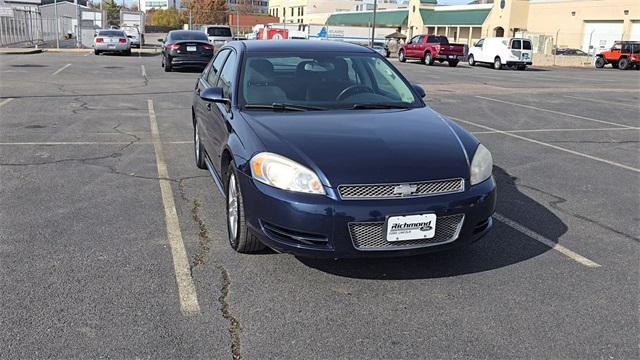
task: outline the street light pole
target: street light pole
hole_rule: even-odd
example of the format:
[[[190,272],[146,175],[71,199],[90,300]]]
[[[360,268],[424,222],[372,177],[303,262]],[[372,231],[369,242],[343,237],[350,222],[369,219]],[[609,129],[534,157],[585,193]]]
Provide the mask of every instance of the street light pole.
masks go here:
[[[59,21],[57,7],[57,0],[54,0],[54,9],[55,23],[56,31],[55,29],[56,43],[56,48],[59,48]]]
[[[374,0],[373,11],[372,31],[371,34],[371,45],[373,48],[375,36],[376,16],[377,10],[377,0]]]

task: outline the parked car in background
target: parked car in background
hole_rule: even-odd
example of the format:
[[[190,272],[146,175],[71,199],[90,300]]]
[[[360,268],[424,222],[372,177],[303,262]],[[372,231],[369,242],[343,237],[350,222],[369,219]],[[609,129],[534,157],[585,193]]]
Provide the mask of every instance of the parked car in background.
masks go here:
[[[590,56],[589,54],[579,49],[565,48],[557,48],[552,51],[553,55],[568,56]]]
[[[217,47],[221,46],[233,40],[233,35],[231,27],[226,25],[201,25],[201,31],[205,33],[208,37],[209,41]]]
[[[139,30],[137,27],[129,26],[125,26],[120,29],[124,31],[127,36],[130,40],[132,47],[141,48],[144,44],[144,36]]]
[[[125,33],[121,30],[105,29],[107,30],[99,30],[94,39],[93,47],[95,56],[105,52],[115,52],[127,55],[131,55],[131,42]]]
[[[388,57],[387,50],[384,43],[380,42],[374,42],[372,47],[371,45],[371,47],[372,49],[381,55],[385,57]]]
[[[173,68],[182,67],[195,67],[204,68],[209,62],[213,56],[214,52],[214,47],[203,32],[190,30],[175,30],[169,32],[165,40],[159,39],[162,44],[162,65],[166,72],[171,72]]]
[[[621,70],[632,69],[640,70],[640,41],[619,41],[614,43],[613,47],[609,50],[602,52],[595,57],[595,68],[602,68],[607,64],[611,64],[613,68],[617,68]]]
[[[492,38],[484,38],[480,40],[470,48],[468,58],[469,65],[474,66],[478,63],[492,64],[494,69],[499,70],[504,66],[515,67],[519,70],[525,70],[528,65],[532,65],[532,44],[530,40],[522,38],[496,37]]]
[[[450,67],[454,67],[458,65],[459,61],[463,60],[465,56],[465,46],[461,44],[450,44],[446,36],[434,35],[416,35],[406,44],[402,45],[399,51],[399,61],[404,62],[408,59],[420,59],[423,64],[432,65],[436,61],[441,63],[446,61]]]
[[[265,247],[302,256],[338,258],[412,255],[454,248],[472,243],[491,231],[496,201],[496,183],[492,177],[492,155],[472,134],[427,106],[422,99],[425,95],[424,89],[411,83],[383,57],[367,47],[344,42],[287,40],[232,42],[223,47],[196,82],[192,105],[194,148],[196,167],[209,170],[218,190],[225,194],[226,216],[230,245],[236,252],[256,253]]]

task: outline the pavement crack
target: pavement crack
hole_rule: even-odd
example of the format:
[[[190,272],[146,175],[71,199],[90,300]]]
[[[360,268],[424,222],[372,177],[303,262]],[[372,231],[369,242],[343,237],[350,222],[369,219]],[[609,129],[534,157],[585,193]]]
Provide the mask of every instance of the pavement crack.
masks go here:
[[[186,182],[187,178],[183,178],[178,181],[178,187],[181,198],[188,203],[192,203],[191,214],[192,219],[198,227],[198,236],[199,240],[198,247],[190,266],[191,274],[198,265],[204,264],[207,255],[210,249],[210,241],[211,241],[207,227],[200,215],[201,203],[198,199],[190,199],[186,194]]]
[[[231,338],[231,354],[233,360],[238,360],[242,358],[241,353],[241,341],[240,336],[241,328],[240,323],[237,319],[231,312],[230,303],[229,305],[228,299],[231,282],[228,271],[222,266],[218,264],[217,268],[221,273],[222,279],[221,294],[218,300],[221,306],[222,315],[229,323],[228,331]]]

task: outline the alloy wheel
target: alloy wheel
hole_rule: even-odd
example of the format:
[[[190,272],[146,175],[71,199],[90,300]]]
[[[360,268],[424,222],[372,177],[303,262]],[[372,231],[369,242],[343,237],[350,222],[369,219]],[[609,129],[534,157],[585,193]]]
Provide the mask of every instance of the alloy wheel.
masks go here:
[[[227,198],[228,203],[227,205],[229,234],[231,242],[234,243],[237,241],[238,225],[238,194],[236,180],[234,174],[230,174],[229,187]]]

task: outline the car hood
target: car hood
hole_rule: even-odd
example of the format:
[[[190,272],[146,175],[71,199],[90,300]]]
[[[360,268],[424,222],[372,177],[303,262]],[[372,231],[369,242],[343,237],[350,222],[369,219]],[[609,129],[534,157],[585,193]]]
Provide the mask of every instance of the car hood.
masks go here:
[[[256,111],[243,112],[244,117],[253,129],[264,146],[264,150],[285,156],[316,171],[324,184],[333,187],[343,184],[365,184],[420,181],[462,177],[469,178],[469,164],[467,155],[459,139],[447,122],[437,113],[427,107],[405,110],[348,110],[340,111],[278,112]]]

